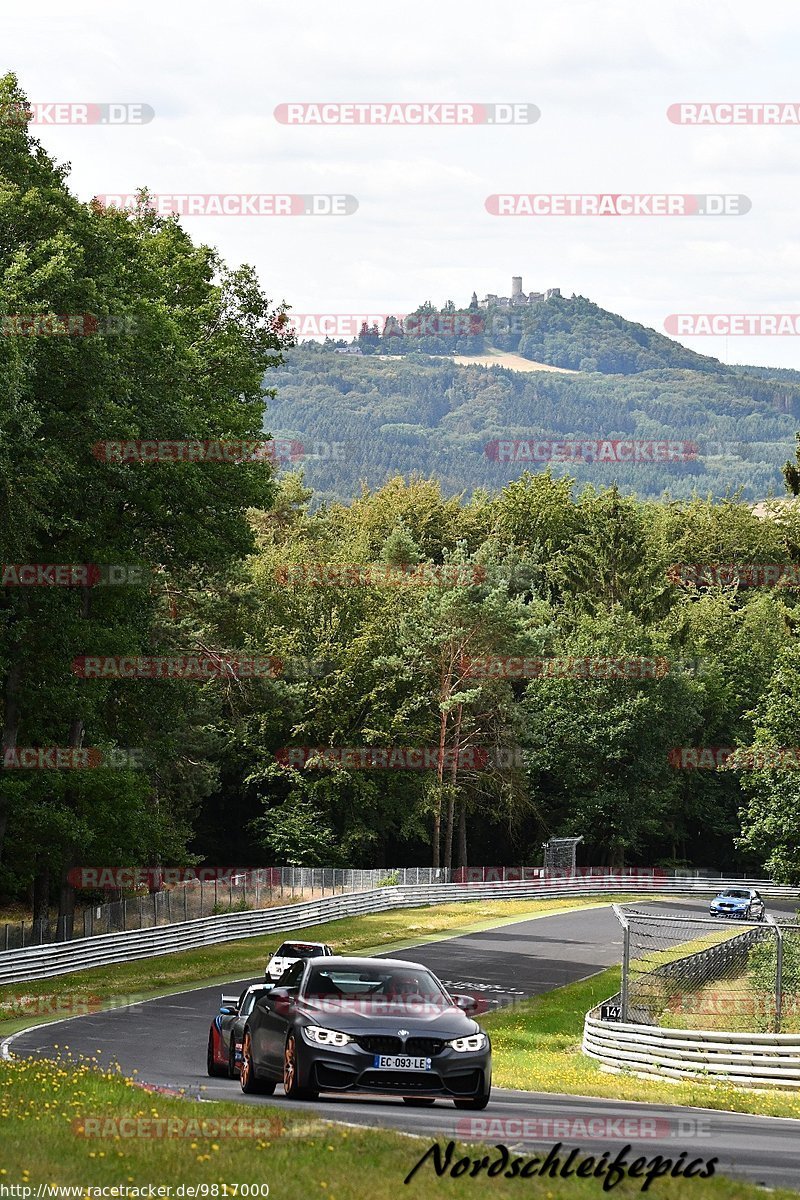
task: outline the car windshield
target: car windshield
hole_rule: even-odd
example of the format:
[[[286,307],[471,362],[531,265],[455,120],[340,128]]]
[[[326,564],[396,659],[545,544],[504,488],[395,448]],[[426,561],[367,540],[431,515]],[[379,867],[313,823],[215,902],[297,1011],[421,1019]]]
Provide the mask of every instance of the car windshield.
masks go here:
[[[382,964],[373,969],[324,967],[315,968],[310,974],[303,993],[307,998],[320,999],[363,998],[368,997],[383,1001],[426,1001],[440,1004],[449,1002],[446,994],[433,975],[423,968],[391,967]]]
[[[276,957],[306,958],[319,956],[323,956],[323,947],[299,943],[292,943],[288,942],[283,944],[277,952]]]
[[[721,893],[722,897],[731,898],[750,899],[750,892],[743,890],[730,889]]]

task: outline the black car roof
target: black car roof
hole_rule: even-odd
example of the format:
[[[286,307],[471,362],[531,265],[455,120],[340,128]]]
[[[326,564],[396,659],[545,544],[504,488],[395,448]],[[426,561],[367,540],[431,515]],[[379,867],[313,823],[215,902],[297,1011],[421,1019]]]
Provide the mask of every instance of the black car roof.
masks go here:
[[[428,971],[429,969],[420,963],[406,960],[392,959],[384,959],[376,956],[372,957],[360,957],[328,956],[323,959],[316,959],[310,960],[312,965],[324,968],[326,970],[335,967],[366,970],[374,967],[378,964]]]

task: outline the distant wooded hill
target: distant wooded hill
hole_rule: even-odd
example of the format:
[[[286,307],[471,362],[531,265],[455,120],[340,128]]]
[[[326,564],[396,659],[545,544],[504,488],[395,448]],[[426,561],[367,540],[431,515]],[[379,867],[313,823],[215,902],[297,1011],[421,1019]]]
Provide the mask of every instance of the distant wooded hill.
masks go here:
[[[783,491],[781,466],[793,453],[795,431],[800,425],[800,372],[729,366],[689,350],[661,334],[606,311],[582,297],[554,297],[540,304],[513,309],[459,310],[422,305],[413,317],[386,322],[384,330],[365,328],[351,347],[362,354],[340,353],[346,342],[306,342],[288,354],[286,365],[269,376],[278,397],[270,401],[265,427],[275,434],[303,442],[305,479],[322,498],[347,499],[359,493],[362,482],[375,488],[395,474],[437,475],[446,491],[496,490],[526,469],[545,470],[552,450],[552,471],[646,496],[734,493],[752,500]],[[580,374],[562,374],[460,364],[461,356],[505,351]],[[689,444],[688,459],[667,448],[628,448],[628,442]],[[603,440],[626,445],[607,454],[604,462],[590,448]],[[588,443],[584,461],[562,461],[575,455],[562,442]],[[515,443],[497,454],[497,441]]]

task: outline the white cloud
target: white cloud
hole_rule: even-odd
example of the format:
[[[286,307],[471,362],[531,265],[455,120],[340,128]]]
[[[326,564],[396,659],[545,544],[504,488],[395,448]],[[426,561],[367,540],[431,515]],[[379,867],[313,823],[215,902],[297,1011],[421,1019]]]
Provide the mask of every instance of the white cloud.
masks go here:
[[[687,0],[645,6],[638,0],[541,0],[525,6],[514,0],[375,5],[371,0],[279,6],[274,0],[170,0],[153,11],[129,0],[99,6],[95,0],[37,0],[36,5],[0,15],[7,64],[34,100],[144,101],[157,109],[157,120],[142,128],[48,128],[40,136],[53,155],[73,164],[72,185],[81,197],[149,185],[153,191],[344,191],[360,196],[359,213],[340,219],[186,219],[195,236],[214,242],[228,260],[255,262],[268,293],[304,312],[347,311],[350,307],[404,310],[424,298],[465,300],[473,289],[504,291],[517,270],[531,289],[560,284],[656,327],[670,311],[800,311],[794,179],[800,153],[800,129],[688,129],[667,122],[666,106],[680,100],[797,99],[795,54],[800,12],[792,0],[754,7],[746,0],[727,0],[724,9]],[[497,219],[483,211],[485,195],[503,191],[742,191],[754,199],[748,217],[715,219]],[[272,111],[281,101],[322,100],[524,100],[540,105],[541,122],[513,128],[297,128],[278,125]],[[800,346],[786,339],[749,339],[750,361],[800,366]]]

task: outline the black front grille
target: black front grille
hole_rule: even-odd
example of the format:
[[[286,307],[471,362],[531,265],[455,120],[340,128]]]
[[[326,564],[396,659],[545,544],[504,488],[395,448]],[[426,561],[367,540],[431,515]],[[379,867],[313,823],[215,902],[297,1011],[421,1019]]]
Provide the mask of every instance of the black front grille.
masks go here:
[[[399,1071],[365,1071],[359,1082],[359,1087],[368,1088],[373,1088],[384,1091],[395,1091],[405,1093],[442,1091],[442,1082],[439,1076],[431,1072],[419,1073]]]
[[[447,1043],[443,1039],[420,1037],[410,1037],[405,1044],[405,1052],[413,1056],[419,1056],[432,1057],[440,1054]]]
[[[392,1036],[369,1035],[357,1038],[358,1045],[363,1049],[371,1053],[387,1055],[404,1053],[401,1038]]]
[[[386,1035],[367,1035],[357,1038],[358,1045],[369,1052],[383,1055],[404,1054],[423,1057],[432,1057],[441,1053],[446,1044],[445,1040],[438,1038],[416,1037],[410,1037],[404,1042],[398,1037]]]

